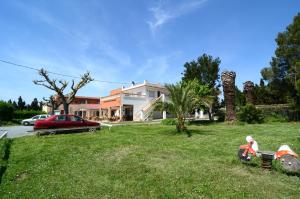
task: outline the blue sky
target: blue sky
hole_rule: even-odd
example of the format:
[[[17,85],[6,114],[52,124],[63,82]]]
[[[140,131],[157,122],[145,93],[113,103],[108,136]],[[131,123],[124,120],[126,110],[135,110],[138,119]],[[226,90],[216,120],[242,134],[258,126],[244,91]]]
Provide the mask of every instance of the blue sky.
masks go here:
[[[300,1],[290,0],[163,0],[156,1],[144,0],[73,0],[31,1],[3,0],[0,4],[0,59],[39,68],[43,67],[50,71],[77,76],[89,70],[95,79],[122,82],[142,82],[144,79],[154,83],[173,83],[180,80],[184,63],[192,60],[205,53],[221,59],[221,70],[234,70],[237,74],[236,84],[241,88],[244,81],[251,80],[258,84],[260,77],[260,70],[268,65],[276,47],[275,40],[277,33],[285,30],[286,26],[292,22],[293,18],[300,10]],[[0,99],[5,100],[11,99],[15,100],[21,95],[29,104],[35,96],[39,99],[50,96],[52,92],[43,87],[33,85],[32,80],[40,78],[35,71],[23,69],[0,62]],[[103,96],[108,94],[109,90],[121,85],[92,82],[80,91],[78,95],[95,96]],[[57,76],[52,77],[58,79],[70,79]]]

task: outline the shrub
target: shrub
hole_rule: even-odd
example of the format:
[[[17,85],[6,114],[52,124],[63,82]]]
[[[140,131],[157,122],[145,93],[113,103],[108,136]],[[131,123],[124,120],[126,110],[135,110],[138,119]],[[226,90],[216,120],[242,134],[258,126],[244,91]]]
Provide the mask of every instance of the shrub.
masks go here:
[[[240,111],[237,114],[239,121],[244,122],[251,123],[249,124],[258,123],[262,123],[264,119],[264,117],[261,110],[257,109],[254,105],[250,104],[246,104],[245,106],[241,107]]]
[[[166,125],[177,125],[178,121],[177,123],[177,119],[176,119],[166,118],[168,119],[163,119],[161,122],[161,124]]]
[[[217,117],[217,121],[222,122],[226,121],[225,120],[225,110],[224,109],[220,109],[213,115]]]
[[[177,119],[175,118],[166,118],[168,119],[163,119],[161,122],[161,124],[166,125],[177,125],[178,123]],[[185,120],[185,125],[190,125],[193,123],[189,120]]]
[[[12,105],[6,102],[2,101],[0,101],[0,121],[9,121],[13,119],[14,109]]]
[[[30,118],[36,115],[45,114],[47,114],[43,111],[29,110],[16,110],[14,113],[14,118],[17,119],[25,119]]]

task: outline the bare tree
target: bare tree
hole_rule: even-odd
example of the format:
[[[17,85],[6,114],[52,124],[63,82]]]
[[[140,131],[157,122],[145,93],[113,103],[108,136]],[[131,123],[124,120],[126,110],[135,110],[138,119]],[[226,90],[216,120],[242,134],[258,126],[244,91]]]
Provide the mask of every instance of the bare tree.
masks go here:
[[[225,121],[232,121],[236,120],[235,109],[234,105],[235,99],[235,81],[236,73],[232,71],[224,71],[226,72],[222,72],[221,78],[222,80],[224,96],[225,104],[226,108],[226,112]]]
[[[72,81],[71,88],[71,92],[65,95],[64,92],[69,83],[68,81],[62,80],[57,81],[56,79],[50,79],[49,75],[47,71],[43,69],[42,69],[38,71],[40,76],[41,75],[44,79],[45,80],[33,80],[34,84],[43,86],[51,90],[55,91],[57,95],[60,99],[63,105],[65,114],[69,114],[69,105],[74,99],[79,89],[80,89],[87,84],[93,80],[89,72],[86,72],[82,77],[81,75],[81,79],[76,85],[73,79]]]
[[[243,84],[244,87],[244,91],[246,99],[246,102],[249,103],[253,104],[255,103],[254,96],[254,83],[251,81],[247,81]]]
[[[49,98],[50,99],[43,98],[44,102],[43,104],[51,108],[51,114],[54,115],[54,111],[58,109],[57,108],[62,104],[62,101],[58,99],[58,97],[55,98],[52,94]]]

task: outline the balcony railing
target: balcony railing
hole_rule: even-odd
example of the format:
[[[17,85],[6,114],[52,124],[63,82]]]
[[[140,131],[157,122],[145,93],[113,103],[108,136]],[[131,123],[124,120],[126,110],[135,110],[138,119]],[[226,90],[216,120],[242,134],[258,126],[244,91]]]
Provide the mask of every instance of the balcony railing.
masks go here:
[[[129,98],[142,99],[146,99],[146,95],[139,94],[133,93],[123,93],[122,96],[123,94],[123,98]]]

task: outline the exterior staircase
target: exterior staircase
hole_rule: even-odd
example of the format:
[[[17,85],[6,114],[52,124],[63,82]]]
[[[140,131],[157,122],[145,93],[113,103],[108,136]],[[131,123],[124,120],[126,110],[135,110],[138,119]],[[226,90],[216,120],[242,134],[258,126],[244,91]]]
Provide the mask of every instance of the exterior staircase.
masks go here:
[[[155,106],[154,106],[156,102],[160,101],[158,100],[163,100],[164,96],[162,95],[157,98],[153,100],[146,106],[140,111],[136,114],[138,114],[137,117],[139,117],[141,121],[145,121],[149,120],[149,116],[150,117],[152,112],[153,112]]]

